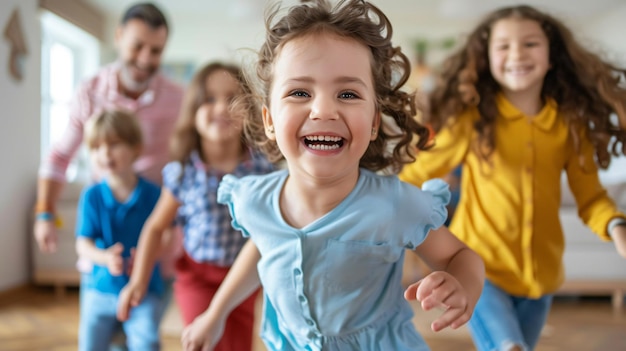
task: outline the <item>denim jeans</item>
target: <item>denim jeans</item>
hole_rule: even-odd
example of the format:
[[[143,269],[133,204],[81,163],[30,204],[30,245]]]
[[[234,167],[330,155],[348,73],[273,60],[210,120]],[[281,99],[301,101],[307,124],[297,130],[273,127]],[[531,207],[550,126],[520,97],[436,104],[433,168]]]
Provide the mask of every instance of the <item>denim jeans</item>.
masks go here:
[[[108,351],[129,351],[126,345],[126,338],[123,327],[121,322],[117,321],[117,322],[114,328],[114,336]],[[166,312],[168,307],[172,300],[173,292],[173,286],[174,278],[164,279],[164,291],[161,300],[161,310],[157,319],[161,321]],[[88,274],[81,274],[80,287],[80,301],[83,300],[82,292],[87,290],[88,280],[92,277]]]
[[[119,322],[116,318],[116,313],[119,295],[100,292],[94,289],[84,289],[80,294],[79,351],[109,351],[110,344]],[[148,294],[139,305],[133,308],[129,319],[122,323],[126,338],[129,351],[155,351],[160,350],[159,323],[163,307],[161,298],[152,294]]]
[[[522,346],[522,350],[529,351],[534,349],[539,339],[541,331],[546,321],[552,302],[553,295],[545,295],[537,299],[512,296],[486,280],[483,290],[469,323],[469,328],[476,347],[478,351],[507,351],[514,345]]]

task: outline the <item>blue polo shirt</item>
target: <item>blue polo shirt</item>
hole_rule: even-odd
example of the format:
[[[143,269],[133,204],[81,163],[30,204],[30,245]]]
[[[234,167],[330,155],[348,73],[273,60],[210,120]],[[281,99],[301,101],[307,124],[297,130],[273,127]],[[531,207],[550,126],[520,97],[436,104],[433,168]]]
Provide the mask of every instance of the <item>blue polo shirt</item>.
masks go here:
[[[76,236],[92,239],[98,248],[106,249],[119,241],[124,247],[122,257],[129,259],[131,248],[136,248],[143,225],[152,211],[160,195],[160,187],[139,177],[137,186],[125,202],[119,202],[114,196],[106,180],[88,187],[82,192],[78,206]],[[106,266],[94,265],[87,287],[103,292],[117,294],[129,282],[129,275],[112,276]],[[163,281],[157,264],[153,271],[148,288],[149,292],[160,294],[163,290]]]

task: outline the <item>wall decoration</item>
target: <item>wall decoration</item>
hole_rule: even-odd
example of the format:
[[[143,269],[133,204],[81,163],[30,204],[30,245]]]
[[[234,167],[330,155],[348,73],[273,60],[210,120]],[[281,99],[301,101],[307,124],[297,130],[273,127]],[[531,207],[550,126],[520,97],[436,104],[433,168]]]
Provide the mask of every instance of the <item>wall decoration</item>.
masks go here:
[[[195,65],[190,62],[164,62],[161,66],[162,73],[169,78],[182,85],[187,86],[191,80],[195,71]]]
[[[413,40],[413,51],[415,56],[411,73],[409,79],[406,84],[407,89],[412,91],[416,90],[419,92],[428,92],[435,88],[435,79],[434,70],[436,70],[437,65],[429,62],[428,55],[433,53],[433,51],[440,51],[441,53],[445,53],[452,49],[455,46],[456,40],[451,37],[444,38],[440,40],[428,39],[420,37]]]
[[[10,56],[8,62],[10,67],[8,67],[10,74],[15,80],[20,81],[22,80],[24,73],[24,65],[26,56],[28,52],[23,32],[18,9],[15,9],[12,14],[4,30],[4,37],[9,41],[11,46],[10,51]]]
[[[428,39],[420,37],[413,40],[413,45],[414,53],[416,54],[418,62],[425,64],[427,60],[426,57],[429,52],[436,51],[448,52],[453,49],[456,44],[456,39],[453,37],[446,37],[438,40],[432,39]]]

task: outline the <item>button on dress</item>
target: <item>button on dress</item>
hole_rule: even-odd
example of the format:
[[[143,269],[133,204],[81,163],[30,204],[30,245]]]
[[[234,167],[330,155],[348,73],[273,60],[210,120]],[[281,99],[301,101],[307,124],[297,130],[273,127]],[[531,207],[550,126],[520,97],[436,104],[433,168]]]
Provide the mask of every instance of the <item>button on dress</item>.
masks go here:
[[[439,179],[426,182],[421,189],[400,181],[396,176],[382,176],[360,168],[360,176],[354,189],[341,203],[325,215],[303,228],[293,228],[282,219],[278,198],[289,173],[284,170],[260,176],[233,177],[228,175],[223,178],[218,191],[218,202],[228,204],[233,220],[233,226],[254,242],[262,256],[257,266],[264,291],[264,303],[261,335],[268,350],[425,350],[429,349],[412,322],[413,313],[409,304],[403,297],[401,278],[405,249],[413,249],[425,239],[431,229],[439,228],[447,217],[446,207],[450,196],[447,184]]]

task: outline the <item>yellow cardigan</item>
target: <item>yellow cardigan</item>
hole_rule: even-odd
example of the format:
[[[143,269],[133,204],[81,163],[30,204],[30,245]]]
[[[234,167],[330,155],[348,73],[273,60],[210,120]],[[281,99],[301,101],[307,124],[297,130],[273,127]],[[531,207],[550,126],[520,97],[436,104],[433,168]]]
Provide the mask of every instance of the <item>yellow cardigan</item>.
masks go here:
[[[452,124],[437,135],[434,149],[419,153],[415,163],[405,166],[400,175],[401,180],[418,185],[431,178],[444,176],[462,162],[461,196],[450,230],[483,258],[488,279],[512,295],[535,298],[558,289],[563,279],[562,257],[564,248],[564,239],[559,218],[561,191],[560,183],[562,171],[567,173],[569,185],[576,199],[580,218],[603,240],[610,240],[607,230],[608,222],[615,217],[623,217],[599,182],[596,165],[593,161],[593,147],[587,138],[582,137],[580,146],[585,162],[584,170],[580,165],[579,156],[575,150],[564,119],[560,118],[555,101],[549,100],[537,116],[525,116],[501,95],[497,99],[497,106],[500,113],[495,124],[495,149],[490,158],[490,162],[481,161],[475,150],[477,134],[472,125],[479,117],[475,107],[465,112]]]

